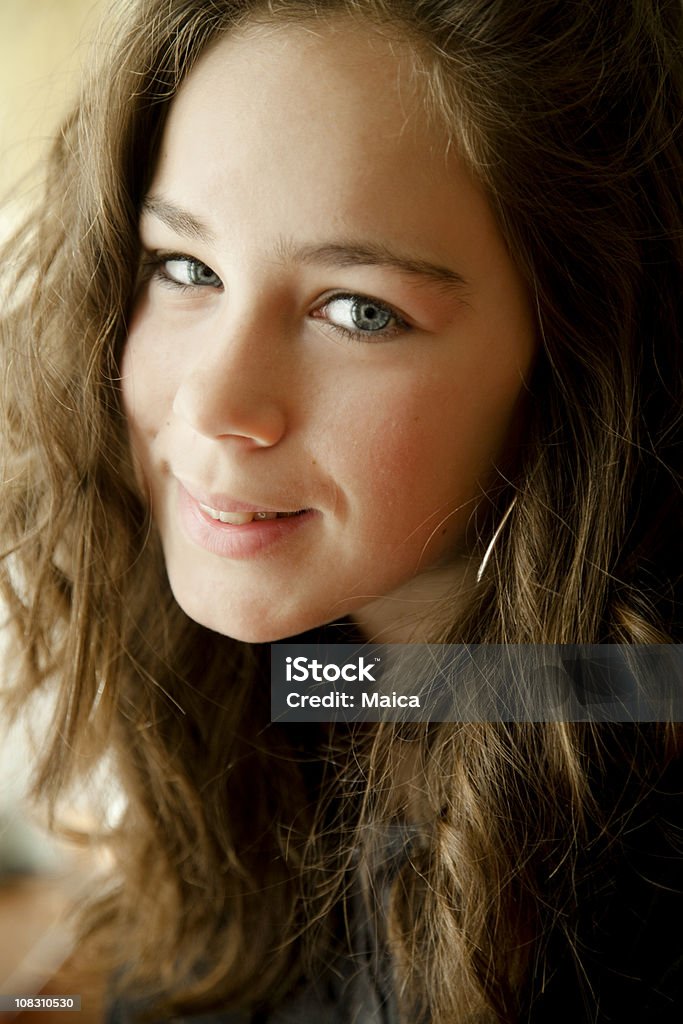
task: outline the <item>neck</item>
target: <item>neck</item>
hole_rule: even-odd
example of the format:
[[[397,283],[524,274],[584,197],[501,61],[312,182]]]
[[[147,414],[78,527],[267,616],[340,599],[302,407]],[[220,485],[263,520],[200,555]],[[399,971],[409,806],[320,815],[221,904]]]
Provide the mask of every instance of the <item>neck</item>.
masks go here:
[[[471,559],[460,557],[457,562],[433,568],[413,578],[388,595],[376,598],[352,614],[352,618],[369,642],[386,643],[424,643],[437,642],[448,633],[468,601],[476,580],[476,568]]]

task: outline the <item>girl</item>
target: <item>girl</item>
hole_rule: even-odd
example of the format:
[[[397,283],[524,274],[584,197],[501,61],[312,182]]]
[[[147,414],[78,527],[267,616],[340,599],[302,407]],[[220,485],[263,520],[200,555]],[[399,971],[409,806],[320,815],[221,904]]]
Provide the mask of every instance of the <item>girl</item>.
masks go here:
[[[116,882],[87,909],[88,940],[112,968],[116,1020],[213,1012],[217,1021],[461,1022],[674,1020],[683,1000],[681,944],[672,929],[680,914],[680,736],[672,723],[592,727],[572,722],[337,726],[268,724],[268,643],[291,637],[417,642],[662,644],[676,640],[680,523],[674,452],[680,439],[681,195],[681,6],[672,0],[585,3],[403,0],[125,0],[111,11],[90,80],[52,152],[43,201],[13,238],[3,339],[4,422],[3,581],[17,652],[14,708],[42,687],[57,692],[55,726],[35,786],[51,802],[108,749],[126,794],[125,812],[107,837],[117,857]]]

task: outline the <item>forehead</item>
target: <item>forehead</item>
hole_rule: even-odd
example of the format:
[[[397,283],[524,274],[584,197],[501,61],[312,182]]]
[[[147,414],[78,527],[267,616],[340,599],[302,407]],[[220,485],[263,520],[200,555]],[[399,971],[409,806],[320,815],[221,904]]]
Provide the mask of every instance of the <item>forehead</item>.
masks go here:
[[[349,114],[355,111],[370,122],[389,119],[395,127],[405,128],[416,112],[424,122],[424,97],[418,87],[420,79],[418,54],[398,25],[386,26],[356,17],[338,16],[294,22],[250,22],[234,28],[213,42],[202,56],[181,89],[181,94],[194,84],[231,91],[236,100],[255,102],[266,95],[273,102],[271,90],[275,84],[282,105],[293,104],[302,115],[312,114],[329,104],[337,105],[342,97]]]
[[[389,242],[395,225],[419,243],[421,235],[437,257],[433,244],[442,218],[438,203],[453,196],[454,185],[465,185],[463,168],[454,160],[445,129],[428,116],[418,60],[409,41],[369,23],[342,18],[318,24],[247,25],[220,38],[202,55],[172,103],[151,190],[216,221],[236,207],[255,229],[276,215],[283,233],[301,229],[302,216],[331,219],[330,228],[345,231],[350,220],[355,231],[380,231]]]

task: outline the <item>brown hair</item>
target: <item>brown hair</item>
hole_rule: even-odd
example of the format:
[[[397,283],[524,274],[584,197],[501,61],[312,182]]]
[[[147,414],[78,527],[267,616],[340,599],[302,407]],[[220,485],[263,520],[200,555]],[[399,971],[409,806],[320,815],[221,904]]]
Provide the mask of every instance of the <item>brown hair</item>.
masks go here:
[[[176,1007],[273,1005],[311,965],[342,943],[338,917],[351,861],[360,855],[370,870],[392,821],[417,822],[420,840],[393,885],[387,929],[407,1020],[512,1020],[518,1012],[520,981],[542,949],[542,934],[559,921],[571,939],[579,847],[610,827],[598,808],[599,766],[609,754],[634,769],[674,755],[673,731],[630,737],[577,725],[434,725],[411,731],[385,725],[349,730],[268,724],[268,651],[213,634],[185,618],[170,595],[156,536],[132,474],[117,374],[138,263],[137,221],[169,103],[207,44],[245,18],[281,22],[346,13],[411,41],[428,102],[487,189],[512,254],[536,300],[542,352],[530,384],[529,419],[514,475],[491,494],[489,514],[471,524],[483,548],[513,495],[516,500],[469,606],[441,639],[482,643],[671,642],[677,606],[675,446],[680,436],[681,223],[681,7],[671,0],[570,4],[557,0],[512,4],[497,0],[271,0],[126,0],[110,15],[91,77],[52,151],[43,198],[12,239],[3,330],[4,493],[0,514],[3,588],[16,638],[15,708],[41,687],[56,692],[55,728],[36,780],[36,792],[54,802],[70,779],[88,770],[104,749],[111,749],[128,798],[124,815],[109,837],[118,854],[118,883],[90,907],[88,922],[111,963]]]

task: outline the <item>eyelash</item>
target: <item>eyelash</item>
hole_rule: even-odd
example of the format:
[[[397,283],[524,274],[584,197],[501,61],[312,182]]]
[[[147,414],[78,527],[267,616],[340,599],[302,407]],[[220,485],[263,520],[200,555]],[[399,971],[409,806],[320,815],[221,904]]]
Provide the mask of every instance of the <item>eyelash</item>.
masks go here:
[[[346,340],[351,340],[364,344],[374,341],[386,340],[412,330],[411,325],[390,305],[371,296],[355,292],[339,292],[331,294],[312,311],[316,313],[324,310],[335,301],[353,300],[357,303],[364,303],[388,314],[394,322],[392,326],[374,331],[353,330],[320,317],[311,317],[321,320],[329,330]],[[155,252],[143,256],[140,265],[140,279],[144,281],[155,280],[164,286],[181,293],[195,292],[199,288],[214,288],[219,291],[217,285],[203,284],[186,284],[174,280],[164,269],[166,264],[174,261],[205,268],[215,274],[208,265],[202,261],[183,253],[169,252]]]
[[[140,264],[140,279],[144,281],[155,280],[174,291],[185,292],[192,292],[201,287],[213,287],[208,285],[186,284],[174,280],[164,269],[166,264],[170,262],[177,262],[211,269],[208,265],[199,260],[184,253],[170,252],[157,252],[144,255]]]
[[[388,314],[394,322],[392,326],[373,331],[356,330],[336,324],[332,321],[319,318],[331,332],[337,334],[345,340],[351,340],[366,344],[390,339],[411,330],[411,325],[391,306],[383,301],[363,293],[353,292],[337,292],[328,296],[324,302],[316,307],[314,313],[323,311],[335,301],[352,300],[359,304],[367,304]]]

